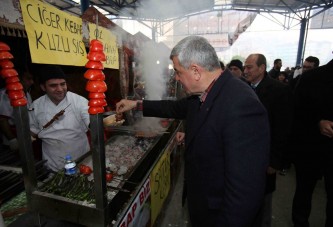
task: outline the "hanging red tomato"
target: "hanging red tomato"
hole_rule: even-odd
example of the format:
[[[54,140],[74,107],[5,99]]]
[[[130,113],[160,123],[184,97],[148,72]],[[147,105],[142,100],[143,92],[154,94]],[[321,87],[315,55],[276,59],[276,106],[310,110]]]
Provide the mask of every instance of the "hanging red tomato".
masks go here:
[[[11,100],[10,101],[11,105],[15,107],[20,106],[25,106],[27,104],[27,100],[24,98],[19,98],[21,99]]]
[[[105,99],[106,97],[104,93],[100,92],[89,92],[89,99]]]
[[[104,113],[104,108],[102,107],[89,107],[88,112],[90,114],[94,115],[95,114]]]
[[[105,76],[102,70],[94,69],[89,69],[84,73],[84,77],[89,80],[105,80]]]
[[[14,68],[14,63],[13,65],[12,61],[8,60],[1,60],[0,63],[1,68],[5,69]]]
[[[25,95],[23,90],[15,90],[17,91],[13,90],[9,90],[7,91],[8,95],[8,96],[10,100],[14,100],[19,99],[24,97]]]
[[[23,87],[21,83],[17,82],[13,83],[6,84],[6,87],[7,91],[12,90],[16,91],[19,90],[23,90]]]
[[[10,69],[3,69],[0,71],[0,75],[1,74],[3,78],[14,77],[14,76],[18,76],[18,74],[16,70],[12,68],[8,68]]]
[[[12,76],[14,77],[8,77],[6,80],[6,82],[7,84],[16,82],[20,82],[19,78],[16,76]]]
[[[104,68],[103,64],[101,62],[97,61],[93,61],[89,60],[86,64],[85,66],[86,68],[97,69],[103,70]]]
[[[90,51],[103,51],[103,45],[99,40],[95,39],[93,39],[92,41],[91,39],[90,46]]]
[[[104,53],[99,51],[90,51],[87,56],[88,59],[94,61],[105,61],[106,59],[106,57]]]
[[[6,51],[0,51],[0,60],[11,59],[13,59],[14,58],[12,54],[10,52]]]
[[[88,81],[86,85],[86,90],[90,92],[105,92],[107,90],[107,86],[105,82],[103,81]]]
[[[88,105],[88,106],[92,107],[105,106],[107,105],[107,103],[105,99],[90,99]]]
[[[10,48],[6,43],[2,42],[0,42],[0,51],[9,51],[10,49]]]

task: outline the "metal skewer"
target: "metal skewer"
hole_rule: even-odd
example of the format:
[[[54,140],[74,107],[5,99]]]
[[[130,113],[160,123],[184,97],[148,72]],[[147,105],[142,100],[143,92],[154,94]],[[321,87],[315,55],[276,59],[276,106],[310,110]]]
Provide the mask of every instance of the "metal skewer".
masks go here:
[[[71,104],[71,103],[68,105],[63,109],[53,116],[53,118],[43,126],[43,127],[37,134],[37,136],[45,129],[49,127],[49,126],[53,124],[53,122],[57,120],[58,118],[59,117],[63,115],[65,111]]]
[[[131,127],[122,126],[120,127],[111,127],[112,132],[113,131],[124,132],[130,132],[135,133],[137,132],[148,133],[165,134],[171,133],[167,131],[163,131],[147,130],[135,129]]]

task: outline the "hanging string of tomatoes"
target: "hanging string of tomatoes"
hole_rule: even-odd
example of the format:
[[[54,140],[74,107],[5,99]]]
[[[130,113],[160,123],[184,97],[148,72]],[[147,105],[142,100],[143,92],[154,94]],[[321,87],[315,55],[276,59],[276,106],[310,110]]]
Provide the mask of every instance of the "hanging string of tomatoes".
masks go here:
[[[26,99],[22,84],[21,83],[18,76],[18,72],[14,69],[14,65],[11,60],[12,59],[14,58],[12,54],[8,51],[10,51],[10,47],[5,43],[4,42],[0,42],[0,63],[1,69],[0,73],[3,79],[4,78],[6,82],[6,88],[8,96],[10,100],[10,103],[13,107],[24,106],[27,104],[27,99]]]
[[[107,104],[105,97],[106,97],[104,93],[107,89],[107,84],[103,81],[105,80],[105,76],[103,72],[104,67],[101,61],[105,61],[106,57],[103,51],[103,44],[99,40],[93,39],[90,43],[90,49],[88,55],[87,54],[88,61],[85,66],[88,70],[84,73],[84,77],[89,80],[86,85],[86,90],[89,91],[89,108],[88,110],[89,114],[95,114],[104,113],[104,108]]]

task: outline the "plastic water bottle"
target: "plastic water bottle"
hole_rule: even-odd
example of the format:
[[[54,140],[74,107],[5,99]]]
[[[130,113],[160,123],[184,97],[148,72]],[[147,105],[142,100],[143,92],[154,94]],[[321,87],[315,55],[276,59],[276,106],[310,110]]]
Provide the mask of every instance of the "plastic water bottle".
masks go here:
[[[76,164],[72,159],[71,155],[66,155],[65,160],[65,174],[68,175],[75,175],[77,173]]]

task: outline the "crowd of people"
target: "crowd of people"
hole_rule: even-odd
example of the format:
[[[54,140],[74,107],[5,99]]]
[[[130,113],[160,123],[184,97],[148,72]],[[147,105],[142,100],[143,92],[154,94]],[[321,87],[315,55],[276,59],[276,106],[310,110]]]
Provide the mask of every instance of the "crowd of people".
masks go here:
[[[282,63],[282,59],[275,59],[272,69],[266,73],[266,63],[262,54],[253,54],[246,59],[244,67],[240,60],[236,59],[232,60],[227,66],[233,75],[245,81],[254,88],[256,93],[268,112],[270,121],[271,139],[271,158],[274,158],[274,150],[279,152],[280,165],[273,171],[279,170],[281,175],[285,175],[289,167],[293,164],[295,168],[296,176],[296,187],[292,204],[292,220],[295,227],[309,227],[309,219],[311,212],[312,197],[317,181],[324,178],[325,182],[325,189],[327,194],[326,215],[326,227],[333,225],[332,220],[332,207],[330,199],[332,196],[332,160],[333,156],[332,152],[333,144],[333,112],[332,108],[333,96],[333,78],[331,77],[333,72],[333,60],[323,66],[319,67],[320,61],[316,56],[308,56],[304,61],[302,65],[281,71]],[[271,204],[265,207],[266,218],[262,219],[262,223],[256,222],[255,226],[271,226],[270,222],[271,212]],[[254,66],[257,67],[264,64],[264,76],[260,76],[261,72],[255,71],[254,75],[259,79],[256,80],[251,73]],[[276,181],[267,179],[266,185]]]
[[[175,79],[180,82],[187,96],[178,100],[131,100],[123,99],[116,104],[116,110],[118,114],[137,108],[143,111],[144,116],[171,118],[186,120],[185,132],[177,135],[178,141],[185,144],[185,170],[184,183],[191,223],[193,227],[199,226],[266,227],[271,226],[272,209],[272,197],[276,187],[276,174],[294,164],[296,173],[296,188],[292,206],[292,219],[295,227],[309,227],[312,194],[317,181],[324,177],[327,196],[326,217],[326,227],[333,226],[332,220],[333,214],[332,202],[333,172],[333,60],[320,67],[318,58],[310,56],[304,60],[302,68],[281,72],[282,59],[275,59],[273,68],[268,72],[266,57],[259,53],[249,54],[244,63],[236,58],[225,66],[218,58],[214,49],[205,38],[198,36],[189,36],[180,41],[172,50],[170,55],[175,73]],[[69,152],[75,160],[90,149],[86,133],[89,127],[88,100],[67,90],[66,76],[60,67],[46,65],[41,68],[39,78],[40,87],[46,94],[33,101],[29,101],[28,109],[31,135],[41,140],[43,159],[49,160],[46,165],[50,170],[57,171],[63,167],[63,158]],[[4,88],[0,94],[1,111],[0,116],[0,128],[7,146],[14,151],[18,149],[15,135],[11,134],[9,128],[14,127],[13,110],[6,99],[6,92]],[[27,96],[33,83],[30,73],[20,73]],[[48,124],[56,116],[56,124]]]
[[[312,194],[317,181],[324,177],[327,196],[326,215],[326,227],[332,226],[332,199],[333,153],[333,60],[326,65],[319,67],[319,59],[312,56],[306,58],[301,68],[294,68],[281,72],[282,59],[275,59],[273,68],[267,72],[267,64],[265,56],[259,53],[249,54],[244,63],[236,58],[225,66],[219,65],[215,51],[203,37],[190,36],[180,41],[171,52],[170,58],[173,62],[176,78],[183,86],[189,96],[178,101],[122,100],[117,104],[117,112],[121,113],[140,106],[145,116],[166,117],[186,120],[185,133],[176,134],[181,144],[185,141],[185,187],[192,226],[240,226],[267,227],[271,226],[272,208],[272,195],[276,187],[276,173],[286,174],[284,170],[294,164],[296,171],[296,188],[292,205],[292,220],[295,227],[309,227]]]

